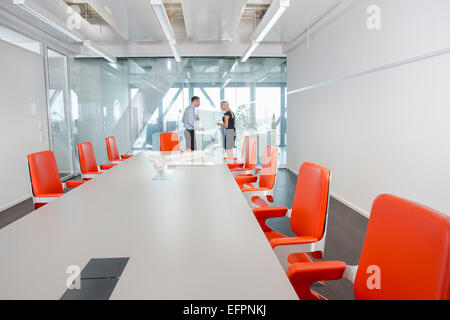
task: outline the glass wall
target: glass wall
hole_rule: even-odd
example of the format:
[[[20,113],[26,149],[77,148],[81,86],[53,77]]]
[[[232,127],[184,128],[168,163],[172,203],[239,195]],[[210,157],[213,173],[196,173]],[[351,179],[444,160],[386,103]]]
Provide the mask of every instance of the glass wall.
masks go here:
[[[62,179],[69,177],[73,174],[73,149],[71,135],[70,110],[68,98],[67,57],[51,49],[47,49],[48,73],[48,91],[49,110],[51,126],[51,138],[54,154],[57,162],[60,175]]]
[[[179,64],[172,58],[129,58],[119,59],[116,64],[112,64],[103,59],[72,59],[71,64],[71,88],[72,116],[74,120],[74,142],[93,141],[98,163],[107,160],[104,139],[107,135],[115,135],[119,145],[119,151],[123,154],[132,150],[151,149],[159,150],[159,133],[166,131],[178,131],[182,141],[184,128],[181,121],[184,110],[190,103],[190,99],[193,95],[200,96],[201,104],[198,110],[201,130],[197,132],[198,147],[203,148],[211,144],[222,144],[222,129],[215,124],[222,121],[223,113],[220,109],[220,101],[227,100],[236,116],[238,154],[243,136],[250,133],[257,133],[264,137],[261,145],[270,144],[285,146],[286,123],[285,118],[286,58],[251,58],[245,63],[240,63],[240,58],[228,57],[195,57],[183,59]]]
[[[185,58],[179,65],[173,62],[176,75],[172,74],[170,86],[160,100],[154,98],[155,103],[151,111],[146,128],[142,132],[134,145],[136,149],[158,148],[158,133],[164,131],[178,131],[181,136],[183,127],[181,121],[184,109],[188,106],[193,95],[200,96],[201,102],[198,113],[203,131],[198,133],[203,143],[203,147],[214,142],[214,137],[220,129],[215,123],[222,121],[223,113],[220,109],[220,101],[227,100],[236,115],[237,138],[239,146],[244,135],[254,131],[266,133],[268,141],[272,142],[271,134],[275,133],[275,144],[285,147],[286,121],[282,121],[285,116],[286,58],[251,58],[245,63],[241,63],[238,58],[207,58]],[[141,66],[140,72],[130,73],[130,89],[132,97],[136,92],[147,91],[150,84],[141,80],[146,74],[144,66],[153,73],[148,65],[160,59],[150,58],[133,58],[131,63]],[[170,83],[167,75],[160,75],[160,79],[164,78],[166,86]],[[272,131],[272,126],[277,128]]]

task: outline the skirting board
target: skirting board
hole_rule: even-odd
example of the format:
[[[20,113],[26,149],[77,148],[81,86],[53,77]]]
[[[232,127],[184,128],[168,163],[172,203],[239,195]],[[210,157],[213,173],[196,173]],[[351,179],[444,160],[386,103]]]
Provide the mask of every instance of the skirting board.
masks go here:
[[[27,195],[15,201],[5,205],[1,207],[0,208],[0,214],[3,211],[8,209],[26,200],[31,198],[31,195]]]
[[[357,206],[348,201],[344,199],[340,196],[333,192],[330,192],[330,196],[337,200],[338,201],[349,207],[366,218],[370,218],[370,214]],[[297,176],[297,173],[296,173],[292,170],[289,168],[286,169],[290,171],[290,172]]]

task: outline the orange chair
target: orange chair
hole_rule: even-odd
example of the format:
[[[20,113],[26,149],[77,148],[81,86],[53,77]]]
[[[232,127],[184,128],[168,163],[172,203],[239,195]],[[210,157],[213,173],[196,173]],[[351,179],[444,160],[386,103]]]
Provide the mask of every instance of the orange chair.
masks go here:
[[[244,166],[246,155],[246,151],[248,150],[248,146],[249,136],[245,136],[243,141],[243,145],[240,159],[236,158],[231,159],[227,157],[223,158],[226,160],[232,160],[236,162],[233,162],[227,163],[227,165],[230,169],[235,168],[241,168]]]
[[[58,197],[63,195],[63,191],[64,187],[75,188],[87,181],[67,181],[64,183],[61,182],[55,157],[52,151],[43,151],[28,155],[27,158],[33,195],[32,199],[36,210],[37,209],[42,206]]]
[[[436,300],[450,300],[450,218],[431,209],[410,201],[391,195],[385,194],[377,197],[374,202],[372,208],[365,240],[358,266],[347,266],[344,262],[332,261],[292,264],[286,272],[300,299],[325,299],[310,289],[311,284],[319,280],[336,280],[345,277],[354,283],[354,294],[356,299],[371,300]]]
[[[165,133],[160,133],[160,150],[163,151],[181,151],[179,141],[178,134],[175,132],[163,132]]]
[[[115,164],[100,165],[100,171],[97,165],[93,148],[91,142],[84,142],[77,145],[79,157],[81,173],[81,177],[84,179],[89,179],[93,178],[104,171],[108,170],[115,166]]]
[[[256,168],[257,146],[257,140],[255,139],[249,139],[249,143],[250,147],[248,153],[247,151],[246,160],[242,168],[231,168],[230,170],[235,177],[242,175],[254,175],[256,172]]]
[[[116,164],[120,163],[120,162],[130,158],[133,156],[131,155],[119,155],[116,140],[114,136],[110,136],[110,137],[105,138],[107,150],[108,158],[111,163]]]
[[[275,188],[277,169],[278,148],[270,146],[265,146],[261,171],[259,176],[258,187],[252,184],[257,181],[258,177],[254,175],[245,176],[238,176],[235,178],[251,208],[269,206],[264,199],[265,197],[269,202],[273,202],[275,192]]]
[[[289,267],[289,264],[300,262],[312,262],[311,258],[306,254],[309,253],[315,258],[319,259],[323,256],[325,245],[328,215],[330,172],[329,170],[316,164],[305,162],[300,168],[298,176],[295,195],[293,205],[291,212],[285,207],[264,207],[252,209],[265,234],[285,270]],[[290,216],[291,228],[298,237],[288,237],[271,229],[265,222],[268,218],[281,217],[286,216]]]

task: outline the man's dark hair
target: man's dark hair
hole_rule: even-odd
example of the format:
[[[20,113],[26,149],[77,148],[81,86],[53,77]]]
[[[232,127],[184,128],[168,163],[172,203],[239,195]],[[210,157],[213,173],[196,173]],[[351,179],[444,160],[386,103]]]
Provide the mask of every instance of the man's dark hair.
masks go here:
[[[195,100],[199,100],[200,98],[197,96],[193,96],[191,99],[191,103],[195,101]]]

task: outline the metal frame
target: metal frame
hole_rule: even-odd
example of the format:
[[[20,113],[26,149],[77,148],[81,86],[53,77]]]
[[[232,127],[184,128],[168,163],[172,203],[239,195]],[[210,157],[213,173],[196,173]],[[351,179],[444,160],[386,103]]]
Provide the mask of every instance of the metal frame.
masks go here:
[[[275,190],[277,179],[278,171],[278,167],[277,170],[275,174],[275,179],[273,188],[265,190],[251,191],[246,191],[246,188],[242,189],[242,191],[251,209],[259,207],[250,200],[255,196],[258,196],[262,198],[269,196],[270,196],[275,199]]]

